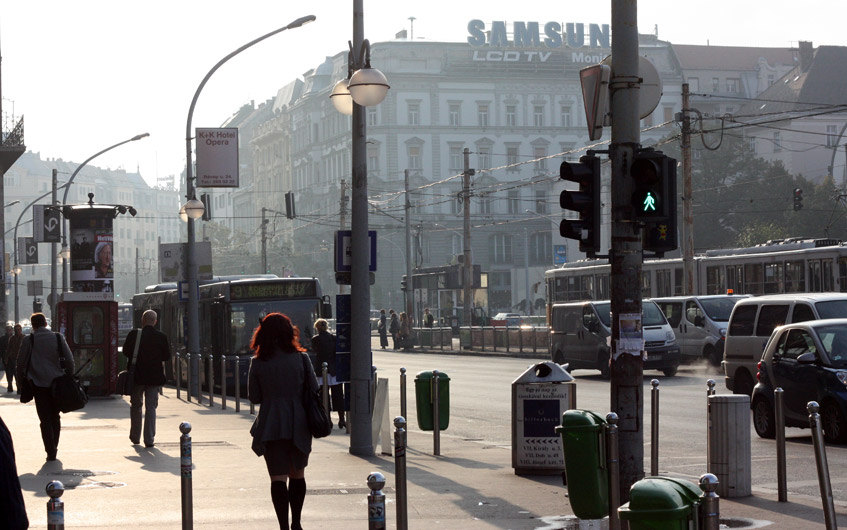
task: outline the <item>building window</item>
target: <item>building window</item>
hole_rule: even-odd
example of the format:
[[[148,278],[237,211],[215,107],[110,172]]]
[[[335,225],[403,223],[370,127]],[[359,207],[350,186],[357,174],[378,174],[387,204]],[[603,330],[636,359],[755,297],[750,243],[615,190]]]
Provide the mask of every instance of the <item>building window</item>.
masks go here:
[[[672,122],[673,120],[673,111],[674,111],[673,107],[664,107],[664,122]]]
[[[490,262],[495,263],[512,263],[512,236],[505,234],[496,234],[491,237],[489,248],[489,252]]]
[[[726,82],[726,86],[727,92],[732,93],[738,93],[740,90],[740,79],[736,78],[727,78]]]
[[[837,125],[827,125],[826,128],[827,140],[827,144],[826,142],[827,147],[837,147]]]
[[[520,170],[518,165],[519,149],[517,146],[507,146],[506,151],[507,158],[506,162],[509,167],[507,171],[515,172],[519,172]]]
[[[755,154],[756,152],[757,146],[756,137],[749,137],[748,140],[748,146],[751,153]]]
[[[508,192],[508,202],[507,200],[509,214],[516,214],[520,212],[520,205],[519,192],[515,190]]]
[[[534,169],[537,171],[546,171],[547,167],[547,159],[545,158],[547,155],[547,151],[546,147],[534,147]]]
[[[409,125],[420,125],[420,103],[416,102],[408,102],[408,121]]]
[[[536,200],[535,209],[536,213],[543,214],[547,214],[547,195],[544,191],[536,190],[535,194]]]
[[[652,113],[645,117],[642,121],[642,127],[644,128],[648,128],[653,126],[653,115]]]
[[[561,127],[571,127],[571,106],[562,105],[560,109],[561,117]]]
[[[463,249],[462,238],[459,234],[450,234],[451,250],[451,255],[455,256],[463,253]]]
[[[694,91],[695,92],[699,91],[699,78],[695,77],[691,77],[688,81],[690,91]]]
[[[533,264],[552,264],[552,237],[550,232],[533,233],[530,237],[529,244],[529,261]]]
[[[769,87],[774,84],[774,75],[771,74],[767,76],[767,86]]]
[[[378,120],[377,107],[373,106],[374,107],[367,107],[367,126],[375,126],[378,124]]]
[[[534,105],[533,110],[533,115],[534,123],[535,127],[544,127],[544,105]]]
[[[463,158],[463,148],[460,146],[450,145],[450,171],[463,171],[464,167]]]
[[[506,125],[510,127],[516,127],[516,105],[506,105]]]
[[[481,195],[479,201],[479,214],[491,214],[491,203],[492,201],[489,195]]]
[[[422,170],[422,158],[421,153],[422,149],[421,146],[408,146],[409,169],[416,170]]]
[[[477,169],[482,170],[490,168],[491,148],[486,146],[487,147],[477,147]]]
[[[774,144],[773,153],[777,153],[782,151],[781,143],[780,132],[777,131],[773,133],[773,146]]]
[[[478,106],[478,125],[481,127],[487,127],[489,124],[489,105],[486,103],[479,103]]]
[[[379,148],[376,146],[368,146],[368,153],[367,168],[370,173],[377,173],[379,170]]]
[[[712,92],[716,93],[719,92],[720,86],[719,78],[713,76],[712,81]]]
[[[463,211],[463,205],[462,201],[460,197],[456,195],[451,202],[451,212],[455,215],[460,215]]]
[[[449,124],[452,126],[461,126],[461,105],[457,103],[451,103],[449,106]]]

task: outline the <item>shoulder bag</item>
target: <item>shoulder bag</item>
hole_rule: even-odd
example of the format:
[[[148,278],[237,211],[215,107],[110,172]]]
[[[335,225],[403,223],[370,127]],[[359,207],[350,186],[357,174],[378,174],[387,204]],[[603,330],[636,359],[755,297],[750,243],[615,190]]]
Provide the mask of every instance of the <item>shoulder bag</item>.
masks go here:
[[[116,390],[119,395],[131,395],[134,387],[134,376],[136,360],[140,344],[142,330],[138,329],[137,333],[133,353],[127,369],[120,372],[117,378]]]
[[[88,401],[88,397],[85,391],[74,374],[68,372],[60,335],[55,333],[60,362],[64,373],[52,381],[51,388],[52,396],[57,407],[61,412],[66,413],[82,409]]]
[[[308,355],[301,353],[304,372],[303,391],[303,404],[306,412],[307,420],[311,434],[315,438],[322,438],[328,436],[332,430],[332,423],[328,413],[321,404],[321,400],[318,395],[319,391],[311,392],[308,380]]]
[[[33,400],[34,395],[33,386],[28,377],[29,368],[31,363],[32,351],[32,347],[28,358],[26,367],[24,371],[23,378],[18,380],[18,388],[20,391],[20,403],[28,403]],[[31,344],[34,345],[34,339],[31,337]]]

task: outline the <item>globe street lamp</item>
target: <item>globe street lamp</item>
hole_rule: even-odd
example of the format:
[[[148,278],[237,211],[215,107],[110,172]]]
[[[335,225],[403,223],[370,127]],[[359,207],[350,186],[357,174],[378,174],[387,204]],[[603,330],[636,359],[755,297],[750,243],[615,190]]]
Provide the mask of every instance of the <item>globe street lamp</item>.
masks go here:
[[[351,150],[352,172],[351,199],[351,346],[350,379],[351,383],[350,420],[351,427],[350,454],[371,456],[375,453],[371,430],[370,395],[372,356],[370,340],[369,244],[368,227],[366,127],[364,107],[379,104],[385,97],[389,88],[385,76],[370,65],[370,43],[364,39],[363,0],[353,0],[353,38],[348,56],[348,80],[343,80],[336,84],[330,97],[337,110],[344,114],[352,114],[352,143]]]
[[[189,296],[187,305],[188,353],[191,364],[191,378],[189,390],[199,397],[199,317],[198,294],[198,269],[196,260],[194,220],[203,216],[202,202],[196,199],[195,193],[192,157],[192,141],[191,130],[193,114],[197,101],[202,90],[212,75],[226,62],[243,51],[264,40],[285,30],[297,28],[316,19],[315,15],[309,15],[297,19],[286,26],[270,32],[242,46],[226,56],[213,66],[200,83],[194,95],[189,108],[186,125],[186,197],[188,201],[180,211],[180,218],[184,213],[187,224],[187,243],[186,247],[187,265],[187,279]],[[200,209],[192,201],[200,202]]]

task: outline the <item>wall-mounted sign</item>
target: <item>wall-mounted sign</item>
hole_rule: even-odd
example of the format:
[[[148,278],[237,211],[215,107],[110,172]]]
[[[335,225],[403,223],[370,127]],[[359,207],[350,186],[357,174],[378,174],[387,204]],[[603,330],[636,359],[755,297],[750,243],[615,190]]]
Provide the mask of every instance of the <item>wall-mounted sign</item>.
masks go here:
[[[175,282],[187,280],[187,272],[185,260],[187,243],[169,243],[159,245],[159,263],[162,282]],[[212,272],[211,242],[207,241],[195,242],[195,254],[198,266],[198,280],[211,280],[213,276]]]
[[[197,187],[239,187],[238,128],[196,128],[196,157]]]

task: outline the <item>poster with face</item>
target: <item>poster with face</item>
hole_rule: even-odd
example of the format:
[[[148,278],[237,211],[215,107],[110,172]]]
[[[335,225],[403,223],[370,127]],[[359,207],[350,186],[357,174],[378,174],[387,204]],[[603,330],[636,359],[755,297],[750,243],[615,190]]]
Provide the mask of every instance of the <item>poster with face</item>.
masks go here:
[[[113,292],[114,265],[113,260],[113,235],[112,222],[113,218],[111,212],[99,212],[97,216],[90,215],[70,218],[71,256],[71,280],[73,292]]]

